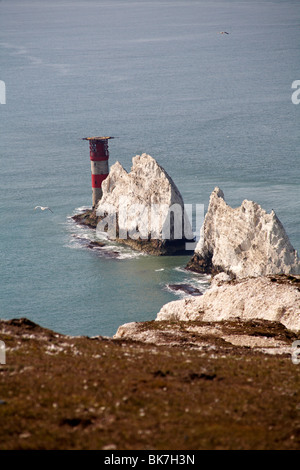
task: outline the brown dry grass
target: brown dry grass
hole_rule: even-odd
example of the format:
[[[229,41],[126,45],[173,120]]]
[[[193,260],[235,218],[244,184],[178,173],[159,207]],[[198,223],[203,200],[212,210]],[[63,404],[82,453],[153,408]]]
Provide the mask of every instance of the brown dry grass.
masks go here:
[[[299,390],[300,366],[293,365],[289,356],[272,356],[253,352],[248,348],[234,347],[209,349],[201,351],[187,346],[174,347],[149,345],[132,341],[81,337],[71,338],[45,330],[25,320],[0,323],[0,336],[7,346],[7,364],[0,366],[0,399],[4,401],[0,406],[0,449],[93,449],[144,450],[251,449],[298,449],[300,445],[300,395]],[[157,328],[156,324],[150,322],[146,328]]]

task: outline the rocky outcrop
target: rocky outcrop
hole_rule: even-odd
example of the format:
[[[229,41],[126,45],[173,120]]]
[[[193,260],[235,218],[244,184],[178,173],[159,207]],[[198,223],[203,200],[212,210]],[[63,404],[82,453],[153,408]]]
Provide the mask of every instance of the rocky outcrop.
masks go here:
[[[200,297],[191,297],[176,301],[171,302],[163,306],[157,316],[157,321],[167,320],[178,321],[182,321],[197,320],[213,322],[232,319],[236,318],[247,321],[254,319],[259,319],[279,322],[292,331],[300,331],[300,276],[288,276],[282,275],[280,276],[256,277],[247,279],[226,281],[222,283],[220,281],[215,284]]]
[[[300,274],[300,266],[297,253],[290,242],[283,226],[273,210],[270,215],[255,202],[244,200],[240,207],[234,209],[225,203],[223,191],[216,187],[211,195],[208,210],[201,230],[200,237],[193,256],[187,266],[190,270],[212,274],[223,272],[230,274],[237,278],[245,278],[249,276],[263,276],[271,274]]]
[[[87,209],[89,210],[85,210],[82,212],[71,217],[76,222],[81,225],[84,225],[90,228],[95,229],[96,229],[97,225],[100,220],[101,219],[97,216],[95,211],[91,209]]]
[[[109,175],[102,183],[103,195],[96,208],[96,213],[99,218],[97,230],[106,231],[109,238],[117,240],[134,248],[154,254],[169,254],[184,250],[186,241],[194,238],[189,221],[184,212],[184,205],[182,197],[174,182],[164,169],[148,154],[134,156],[132,168],[129,174],[118,161],[111,167]]]
[[[122,325],[119,327],[114,337],[116,339],[140,341],[145,344],[152,344],[163,346],[179,347],[183,349],[196,350],[201,354],[205,351],[209,351],[213,354],[217,351],[219,355],[226,354],[231,354],[235,352],[237,348],[246,348],[252,352],[259,352],[264,354],[279,355],[291,354],[291,342],[296,340],[297,336],[296,333],[292,332],[278,322],[274,322],[256,319],[247,321],[235,320],[229,320],[216,322],[194,321],[183,321],[177,322],[171,321],[133,322]]]

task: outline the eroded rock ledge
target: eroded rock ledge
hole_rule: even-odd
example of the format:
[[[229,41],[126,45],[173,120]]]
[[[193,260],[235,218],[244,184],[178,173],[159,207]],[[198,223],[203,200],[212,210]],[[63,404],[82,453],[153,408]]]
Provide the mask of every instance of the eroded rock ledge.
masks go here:
[[[255,202],[244,200],[240,207],[234,209],[227,205],[224,199],[224,195],[221,189],[215,188],[211,195],[208,210],[200,234],[200,238],[192,258],[187,265],[187,269],[201,273],[214,274],[225,272],[236,278],[245,278],[251,276],[265,276],[271,274],[300,274],[300,265],[297,253],[291,244],[283,226],[273,210],[270,215]]]
[[[97,225],[101,218],[97,216],[95,211],[91,209],[88,209],[81,213],[73,216],[72,219],[79,224],[84,225],[92,229],[96,229]]]

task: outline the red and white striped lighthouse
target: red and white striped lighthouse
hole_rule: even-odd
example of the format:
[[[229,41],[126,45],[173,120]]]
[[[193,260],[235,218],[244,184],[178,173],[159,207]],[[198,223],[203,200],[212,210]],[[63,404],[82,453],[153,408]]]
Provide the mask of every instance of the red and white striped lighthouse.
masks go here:
[[[108,161],[109,157],[108,144],[108,140],[114,137],[87,137],[82,140],[89,140],[90,150],[91,169],[92,185],[92,205],[94,209],[102,196],[102,188],[101,188],[103,180],[107,178],[109,171]]]

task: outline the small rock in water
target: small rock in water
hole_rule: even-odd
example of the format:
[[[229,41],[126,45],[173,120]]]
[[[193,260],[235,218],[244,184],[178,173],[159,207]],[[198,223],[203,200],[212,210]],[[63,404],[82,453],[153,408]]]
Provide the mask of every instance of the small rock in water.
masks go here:
[[[101,242],[97,241],[91,241],[88,246],[88,248],[92,249],[97,248],[99,248],[100,246],[100,248],[105,246],[105,244]]]
[[[167,286],[172,290],[177,291],[181,291],[186,293],[187,294],[196,296],[197,295],[203,295],[201,291],[191,285],[187,284],[174,284]]]

